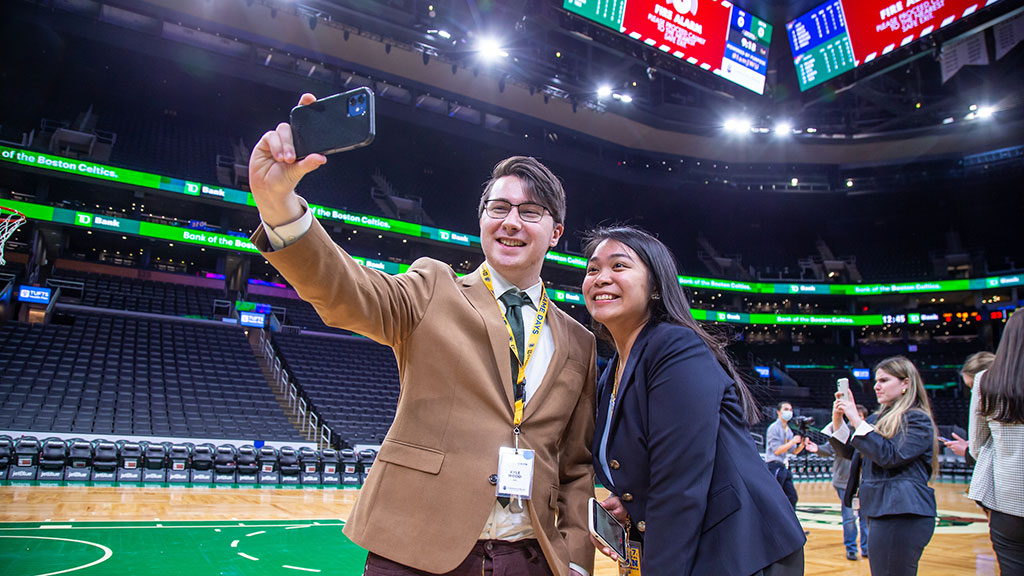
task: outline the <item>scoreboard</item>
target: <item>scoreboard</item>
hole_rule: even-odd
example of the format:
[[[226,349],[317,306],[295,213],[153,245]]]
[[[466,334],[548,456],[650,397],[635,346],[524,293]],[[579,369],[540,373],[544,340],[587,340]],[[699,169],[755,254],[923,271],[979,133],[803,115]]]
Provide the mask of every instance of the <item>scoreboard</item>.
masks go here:
[[[904,46],[998,1],[994,0],[829,0],[788,23],[786,27],[801,90],[805,90]]]
[[[563,8],[628,36],[647,45],[686,61],[759,94],[763,94],[772,29],[771,24],[724,0],[563,0]]]

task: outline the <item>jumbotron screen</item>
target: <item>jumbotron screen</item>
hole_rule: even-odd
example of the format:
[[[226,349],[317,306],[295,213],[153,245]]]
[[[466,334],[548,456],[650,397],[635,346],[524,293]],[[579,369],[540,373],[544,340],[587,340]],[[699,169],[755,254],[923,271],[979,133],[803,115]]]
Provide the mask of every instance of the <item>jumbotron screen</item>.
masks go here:
[[[786,24],[801,92],[907,45],[999,0],[829,0]]]
[[[563,0],[563,8],[700,67],[759,94],[763,94],[772,26],[763,20],[724,0]]]

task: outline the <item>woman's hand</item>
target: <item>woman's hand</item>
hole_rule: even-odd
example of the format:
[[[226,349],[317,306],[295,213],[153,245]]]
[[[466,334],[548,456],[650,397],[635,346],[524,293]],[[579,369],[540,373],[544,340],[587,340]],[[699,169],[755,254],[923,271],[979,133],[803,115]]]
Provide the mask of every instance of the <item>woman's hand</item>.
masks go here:
[[[833,422],[835,422],[837,412],[845,416],[849,422],[851,427],[855,429],[859,426],[862,421],[855,401],[851,390],[845,393],[839,392],[835,393],[836,399],[833,410]]]
[[[613,494],[599,504],[614,517],[620,524],[625,525],[628,519],[628,513],[619,498]],[[620,560],[618,554],[602,543],[591,534],[591,540],[594,546],[603,554],[616,561]]]

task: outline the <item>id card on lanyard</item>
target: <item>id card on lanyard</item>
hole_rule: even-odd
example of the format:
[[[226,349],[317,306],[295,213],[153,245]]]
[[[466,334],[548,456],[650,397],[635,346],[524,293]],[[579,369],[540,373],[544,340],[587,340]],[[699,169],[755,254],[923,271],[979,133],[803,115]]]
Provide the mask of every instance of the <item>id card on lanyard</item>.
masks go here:
[[[519,499],[529,499],[531,495],[534,458],[534,450],[519,449],[519,438],[525,403],[525,374],[526,368],[538,344],[550,301],[543,287],[537,313],[526,342],[525,350],[521,353],[517,348],[513,331],[503,312],[502,316],[509,338],[509,345],[511,352],[518,361],[518,369],[514,384],[513,447],[500,447],[499,454],[498,482],[496,489],[496,496],[513,497]],[[481,279],[494,297],[493,281],[486,263],[480,267]]]

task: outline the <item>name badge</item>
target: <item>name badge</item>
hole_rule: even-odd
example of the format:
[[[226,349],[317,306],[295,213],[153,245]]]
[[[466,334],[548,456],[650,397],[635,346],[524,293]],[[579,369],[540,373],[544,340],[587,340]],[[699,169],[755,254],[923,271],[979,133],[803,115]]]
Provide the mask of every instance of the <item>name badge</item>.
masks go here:
[[[511,447],[502,447],[499,449],[498,478],[496,496],[515,497],[526,499],[531,497],[534,460],[534,450],[521,449],[517,451]]]
[[[641,576],[641,571],[640,567],[641,559],[641,549],[642,545],[640,541],[630,540],[627,547],[627,557],[624,561],[619,563],[619,576]]]

